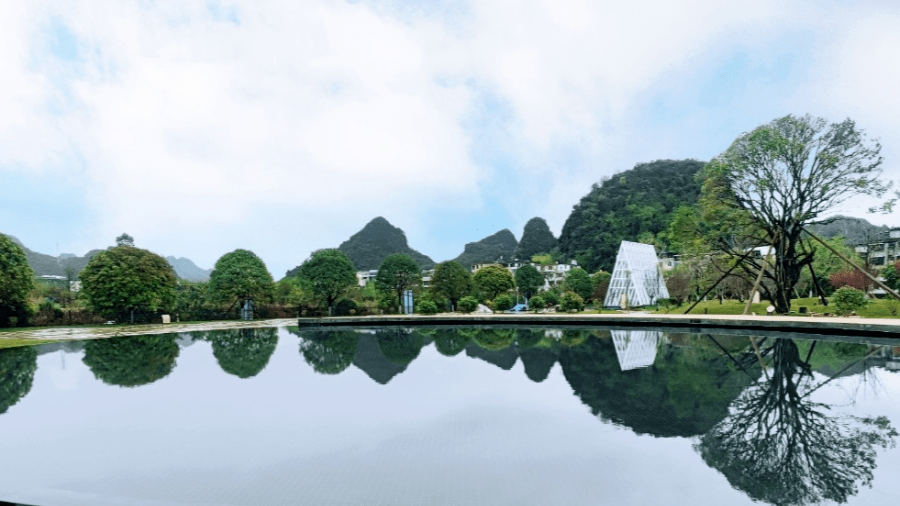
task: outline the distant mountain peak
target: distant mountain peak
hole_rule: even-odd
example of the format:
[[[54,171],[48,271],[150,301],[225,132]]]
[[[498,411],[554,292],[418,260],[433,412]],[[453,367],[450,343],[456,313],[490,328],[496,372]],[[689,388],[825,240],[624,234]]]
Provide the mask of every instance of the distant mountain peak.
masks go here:
[[[187,258],[177,258],[173,256],[167,256],[166,259],[175,271],[178,277],[189,281],[200,282],[208,281],[211,273],[213,269],[203,269],[197,266],[194,262]]]
[[[337,248],[348,256],[354,264],[355,268],[360,271],[378,269],[385,257],[391,254],[400,253],[408,255],[424,269],[433,267],[435,262],[429,257],[409,247],[405,232],[401,229],[392,225],[388,220],[380,216],[368,222],[364,227],[342,243]],[[299,271],[299,266],[287,271],[286,276],[296,275]]]
[[[463,252],[455,260],[465,267],[470,268],[475,264],[484,262],[507,261],[511,261],[515,258],[515,254],[518,243],[513,233],[508,229],[505,228],[476,242],[471,242],[466,244]]]

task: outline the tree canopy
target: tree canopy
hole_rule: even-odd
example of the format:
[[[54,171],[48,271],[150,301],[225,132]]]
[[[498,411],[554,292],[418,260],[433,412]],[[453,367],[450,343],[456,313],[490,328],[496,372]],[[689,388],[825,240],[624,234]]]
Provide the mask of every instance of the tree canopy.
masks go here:
[[[10,318],[15,317],[19,326],[25,325],[31,312],[28,303],[28,293],[34,286],[34,272],[29,265],[25,253],[22,248],[8,237],[0,233],[0,327],[10,327]]]
[[[164,258],[146,250],[127,245],[121,245],[101,252],[93,256],[81,273],[82,290],[94,310],[108,317],[117,317],[122,320],[129,311],[147,311],[174,310],[176,297],[175,290],[177,280],[174,271]]]
[[[523,293],[528,300],[543,286],[545,281],[543,276],[533,265],[527,264],[517,268],[515,275],[515,283]]]
[[[298,275],[303,285],[319,298],[325,301],[329,309],[329,314],[333,314],[333,308],[335,303],[350,292],[357,284],[356,272],[353,263],[348,256],[338,249],[325,249],[314,252],[311,257],[300,266]]]
[[[471,293],[473,286],[471,273],[458,262],[452,260],[440,263],[436,266],[431,279],[431,290],[438,295],[449,299],[454,310],[459,299],[462,297]]]
[[[565,279],[565,285],[567,289],[579,295],[585,301],[590,300],[593,294],[594,286],[593,281],[587,271],[579,267],[575,267],[568,272]]]
[[[536,254],[549,253],[556,248],[558,242],[544,219],[539,217],[534,217],[525,224],[521,240],[516,248],[514,256],[520,260],[527,260]]]
[[[813,261],[815,248],[802,243],[804,228],[814,223],[848,198],[859,195],[881,196],[887,188],[878,179],[881,173],[881,144],[869,140],[852,120],[829,124],[825,119],[808,116],[787,116],[777,119],[737,138],[727,150],[705,166],[703,173],[703,200],[710,206],[717,206],[746,215],[748,222],[742,229],[746,240],[739,243],[722,239],[720,246],[736,255],[749,246],[773,245],[775,258],[772,268],[765,270],[765,275],[771,282],[771,288],[763,283],[762,291],[780,313],[788,313],[793,291],[803,269]],[[752,262],[753,268],[747,268],[749,276],[762,267],[760,262]],[[733,229],[736,223],[727,224]]]
[[[499,265],[488,265],[478,270],[473,276],[473,281],[478,290],[489,300],[493,300],[499,295],[515,288],[515,281],[511,272],[507,269]]]
[[[221,303],[230,304],[236,301],[247,299],[266,301],[270,300],[274,294],[274,280],[261,259],[251,251],[240,249],[221,256],[215,265],[208,284],[211,295]]]
[[[402,296],[404,291],[408,289],[412,289],[421,285],[422,276],[420,267],[413,259],[406,255],[397,253],[387,256],[382,263],[374,280],[379,291],[396,295],[398,303],[398,308],[402,306]]]
[[[559,247],[564,257],[577,260],[580,266],[590,272],[600,269],[612,271],[619,246],[622,240],[643,242],[650,240],[665,249],[668,238],[666,233],[673,211],[681,205],[691,206],[696,203],[700,192],[700,185],[693,177],[703,168],[703,162],[692,160],[661,160],[637,165],[633,169],[615,175],[593,186],[591,190],[573,209],[563,227],[559,242]]]

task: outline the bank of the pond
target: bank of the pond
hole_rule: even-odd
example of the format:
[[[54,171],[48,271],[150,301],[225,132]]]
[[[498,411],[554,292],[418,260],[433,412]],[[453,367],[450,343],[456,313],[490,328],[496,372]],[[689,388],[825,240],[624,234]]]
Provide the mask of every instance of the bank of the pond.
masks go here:
[[[39,340],[73,340],[105,338],[123,336],[131,336],[234,329],[246,328],[279,327],[296,325],[296,319],[275,319],[244,321],[231,320],[206,322],[191,322],[164,324],[119,325],[86,326],[78,327],[29,327],[18,329],[11,329],[0,334],[0,344],[12,341]]]
[[[686,329],[692,332],[702,332],[712,330],[730,330],[735,332],[760,331],[829,335],[864,335],[889,338],[900,337],[900,319],[870,319],[855,317],[744,316],[726,315],[688,315],[636,313],[602,314],[577,313],[573,314],[548,313],[544,314],[445,314],[429,316],[417,315],[299,318],[298,325],[304,327],[354,326],[358,327],[379,326],[428,325],[505,325],[615,327],[649,327],[665,329]]]

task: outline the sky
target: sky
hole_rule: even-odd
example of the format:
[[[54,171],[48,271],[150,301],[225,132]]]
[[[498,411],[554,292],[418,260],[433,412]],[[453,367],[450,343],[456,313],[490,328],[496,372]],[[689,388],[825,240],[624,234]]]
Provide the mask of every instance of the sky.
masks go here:
[[[16,236],[30,249],[52,255],[109,247],[123,231],[135,237],[135,245],[166,256],[187,257],[207,269],[222,255],[239,248],[255,251],[277,279],[319,248],[336,247],[377,215],[405,230],[410,246],[440,261],[456,257],[466,244],[508,227],[519,239],[526,221],[542,216],[558,236],[573,206],[602,178],[657,159],[711,159],[724,151],[739,135],[787,114],[811,114],[836,122],[849,118],[883,145],[883,180],[900,180],[900,1],[760,0],[753,3],[715,0],[604,2],[581,0],[428,0],[114,1],[3,0],[0,15],[0,232]],[[900,227],[899,215],[866,215],[873,201],[856,199],[834,211]]]

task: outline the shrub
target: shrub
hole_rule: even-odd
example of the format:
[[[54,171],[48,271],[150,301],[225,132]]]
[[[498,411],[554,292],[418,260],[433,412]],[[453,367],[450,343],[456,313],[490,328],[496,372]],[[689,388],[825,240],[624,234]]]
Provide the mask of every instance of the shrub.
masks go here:
[[[565,311],[576,310],[581,311],[584,307],[584,299],[579,295],[573,292],[567,292],[563,294],[561,302],[561,308]]]
[[[854,288],[863,291],[867,289],[871,282],[863,273],[854,269],[833,273],[829,278],[829,281],[832,286],[837,289],[846,286]]]
[[[503,311],[507,310],[511,308],[515,305],[515,300],[513,296],[504,294],[497,296],[494,300],[494,306],[496,310]]]
[[[836,307],[838,312],[845,315],[858,310],[864,307],[868,304],[865,293],[849,286],[845,286],[835,291],[831,298]]]
[[[554,290],[550,290],[541,293],[547,305],[555,305],[559,304],[560,300],[558,292]]]
[[[416,312],[422,314],[431,315],[436,314],[438,310],[437,305],[433,301],[425,299],[420,301],[417,305]]]
[[[546,305],[546,301],[541,296],[535,295],[530,299],[529,304],[530,309],[534,309],[536,310],[544,308]]]
[[[471,296],[466,296],[459,299],[458,304],[458,308],[460,311],[468,313],[474,311],[478,305],[478,301],[475,297]]]

